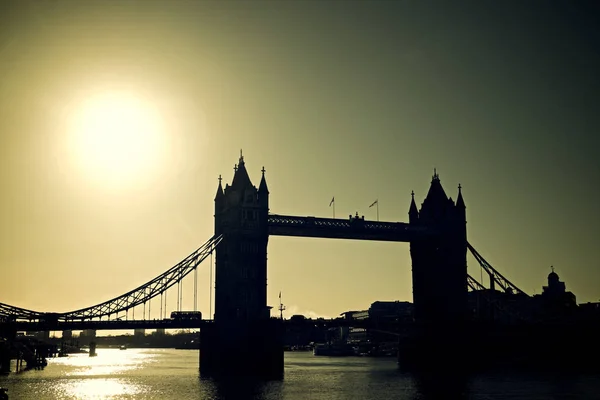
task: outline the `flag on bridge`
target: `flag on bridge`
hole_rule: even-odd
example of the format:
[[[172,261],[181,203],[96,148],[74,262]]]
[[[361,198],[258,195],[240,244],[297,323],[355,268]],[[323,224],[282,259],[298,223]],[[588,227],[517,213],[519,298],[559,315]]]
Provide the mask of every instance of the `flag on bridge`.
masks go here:
[[[335,200],[333,196],[332,199],[329,205],[331,207]]]
[[[370,208],[377,204],[378,204],[378,200],[376,200],[368,207]]]

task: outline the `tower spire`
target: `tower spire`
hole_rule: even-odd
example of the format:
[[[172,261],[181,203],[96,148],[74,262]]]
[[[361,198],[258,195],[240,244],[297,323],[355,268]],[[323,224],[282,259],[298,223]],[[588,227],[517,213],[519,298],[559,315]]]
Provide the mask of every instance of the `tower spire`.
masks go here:
[[[244,189],[252,186],[252,184],[245,166],[242,150],[240,148],[240,156],[238,164],[234,168],[234,176],[232,181],[231,186],[237,189],[243,188]]]
[[[413,223],[417,221],[418,219],[419,213],[416,204],[414,200],[414,191],[411,191],[411,202],[409,210],[409,223]]]
[[[259,193],[264,193],[268,194],[269,193],[266,181],[265,175],[266,169],[265,171],[264,165],[261,170],[262,174],[261,180],[259,186]]]
[[[224,196],[224,192],[222,186],[222,178],[220,174],[218,178],[219,183],[216,195],[215,197],[215,201],[216,201],[220,199]]]
[[[462,194],[461,190],[462,188],[461,184],[459,184],[458,187],[458,195],[456,203],[456,207],[461,208],[466,208]]]

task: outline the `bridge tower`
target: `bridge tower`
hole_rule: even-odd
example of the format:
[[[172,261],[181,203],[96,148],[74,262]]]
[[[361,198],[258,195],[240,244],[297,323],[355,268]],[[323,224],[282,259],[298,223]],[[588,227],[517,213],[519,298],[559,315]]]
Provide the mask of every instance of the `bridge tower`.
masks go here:
[[[460,184],[456,203],[446,195],[438,175],[435,170],[428,193],[418,212],[414,199],[414,192],[409,211],[409,225],[426,227],[436,234],[412,240],[410,244],[410,250],[412,261],[413,295],[416,322],[427,324],[455,324],[464,320],[467,314],[467,264],[466,209]]]
[[[409,211],[409,222],[411,226],[427,228],[429,234],[413,238],[410,242],[410,250],[412,261],[412,268],[414,315],[417,329],[414,343],[402,346],[399,355],[399,363],[429,370],[434,367],[449,368],[444,362],[453,363],[463,354],[466,343],[467,289],[467,266],[466,209],[460,186],[456,203],[448,197],[441,185],[439,176],[435,170],[428,193],[419,211],[414,200],[414,192]]]
[[[236,167],[232,183],[223,189],[220,181],[215,200],[215,234],[223,234],[223,240],[216,250],[215,322],[246,320],[269,319],[271,310],[267,307],[267,259],[269,194],[263,169],[263,175],[258,189],[252,184],[245,166],[244,157],[240,156],[239,163]]]
[[[215,201],[215,234],[223,234],[223,240],[216,249],[215,304],[214,326],[202,329],[201,337],[200,370],[206,375],[220,375],[245,374],[250,371],[263,376],[276,376],[283,373],[283,352],[280,321],[270,319],[270,309],[267,305],[267,260],[269,193],[263,167],[261,180],[258,189],[253,185],[247,171],[243,155],[240,154],[239,162],[234,168],[234,175],[231,185],[226,184],[223,189],[220,176]]]

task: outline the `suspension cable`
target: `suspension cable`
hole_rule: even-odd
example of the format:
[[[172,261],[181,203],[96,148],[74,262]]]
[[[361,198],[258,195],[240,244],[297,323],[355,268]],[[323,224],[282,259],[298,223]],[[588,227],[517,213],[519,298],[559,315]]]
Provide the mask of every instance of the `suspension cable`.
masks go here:
[[[198,311],[197,302],[197,278],[197,268],[195,268],[194,271],[194,312],[196,312]]]
[[[58,318],[64,321],[79,319],[84,320],[94,320],[103,316],[116,315],[124,311],[128,320],[130,308],[134,319],[135,307],[144,304],[152,298],[164,295],[164,308],[161,299],[161,306],[165,317],[167,313],[167,290],[178,283],[180,290],[178,297],[180,310],[183,305],[181,280],[195,269],[204,260],[212,255],[212,251],[222,242],[223,235],[215,235],[181,261],[157,277],[130,291],[117,297],[89,307],[58,314]],[[44,313],[18,308],[0,302],[0,315],[10,315],[20,319],[38,320]],[[149,303],[149,315],[151,312]]]
[[[213,278],[213,254],[211,251],[210,258],[209,275],[210,273],[209,282],[209,314],[208,318],[213,320],[212,307],[212,298]]]
[[[180,307],[179,311],[182,311],[183,309],[183,297],[182,299],[183,291],[183,277],[180,271],[180,280],[179,278],[180,286],[180,297],[179,301]]]

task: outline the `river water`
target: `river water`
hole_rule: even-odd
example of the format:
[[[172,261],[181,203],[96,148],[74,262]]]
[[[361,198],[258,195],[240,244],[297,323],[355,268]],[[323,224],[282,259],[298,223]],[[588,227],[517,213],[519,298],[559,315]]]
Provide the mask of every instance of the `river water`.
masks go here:
[[[10,399],[162,399],[204,399],[208,400],[239,399],[284,399],[288,400],[311,399],[339,400],[344,399],[487,399],[600,399],[600,375],[582,375],[570,376],[558,375],[512,374],[479,375],[464,380],[433,378],[426,381],[398,371],[394,358],[347,357],[343,358],[317,357],[308,352],[289,352],[285,354],[285,378],[281,381],[262,383],[240,380],[221,382],[200,379],[198,369],[199,351],[166,349],[100,349],[97,357],[90,358],[85,354],[50,359],[47,368],[0,377],[0,387],[8,387]]]

